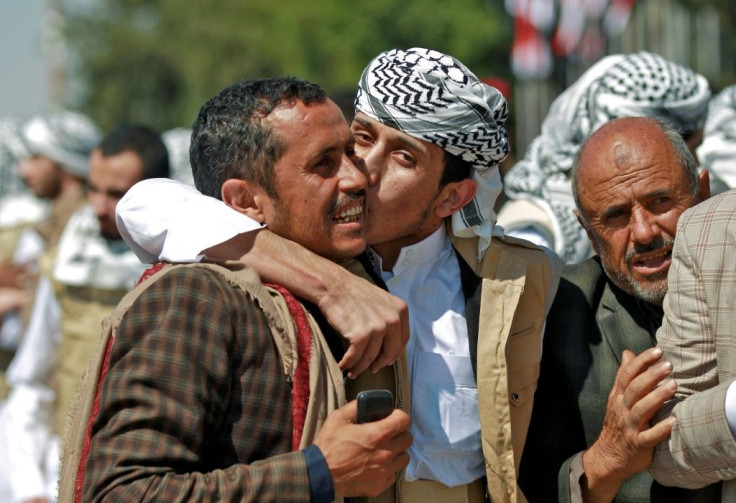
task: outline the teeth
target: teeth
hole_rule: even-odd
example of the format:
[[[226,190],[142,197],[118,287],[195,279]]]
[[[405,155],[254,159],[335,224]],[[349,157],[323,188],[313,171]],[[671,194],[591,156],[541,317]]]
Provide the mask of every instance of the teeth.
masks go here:
[[[669,255],[669,250],[666,250],[662,252],[655,255],[651,255],[646,257],[647,258],[640,258],[639,257],[638,262],[643,262],[656,259],[661,257],[665,257]]]
[[[364,211],[361,205],[356,207],[352,208],[333,216],[333,219],[338,221],[341,223],[346,223],[352,221],[358,220]]]

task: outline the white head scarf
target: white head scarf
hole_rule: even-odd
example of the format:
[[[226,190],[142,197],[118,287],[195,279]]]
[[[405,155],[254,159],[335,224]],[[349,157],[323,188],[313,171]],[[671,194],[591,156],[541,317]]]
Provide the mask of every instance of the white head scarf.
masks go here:
[[[102,137],[101,132],[91,119],[77,112],[65,111],[42,114],[31,118],[21,127],[21,134],[27,149],[31,155],[41,155],[49,158],[58,164],[66,171],[80,178],[86,179],[88,171],[88,157],[92,150],[98,146]]]
[[[28,193],[27,188],[17,173],[15,168],[17,161],[29,155],[20,134],[20,129],[21,121],[13,117],[2,117],[0,120],[0,197],[7,194]]]
[[[473,178],[479,187],[475,199],[454,215],[452,221],[453,232],[460,237],[480,236],[479,257],[484,253],[493,235],[502,235],[502,229],[495,227],[496,217],[493,206],[502,189],[498,165],[508,154],[509,144],[504,124],[508,116],[508,107],[506,101],[498,90],[481,82],[472,72],[455,58],[430,49],[414,48],[405,51],[396,49],[379,54],[366,68],[361,77],[355,104],[357,110],[380,122],[419,139],[438,145],[451,154],[458,156],[473,166]]]
[[[711,92],[707,80],[695,72],[653,53],[639,52],[634,54],[607,56],[591,67],[553,102],[541,128],[541,133],[529,146],[524,156],[504,177],[505,192],[510,199],[529,198],[537,200],[554,222],[555,250],[566,264],[586,259],[590,249],[587,236],[573,214],[574,204],[569,175],[575,155],[585,139],[602,125],[615,118],[642,116],[658,118],[671,124],[685,136],[703,127]]]
[[[697,151],[698,157],[702,166],[710,172],[712,195],[726,190],[736,188],[736,85],[731,85],[723,90],[710,101],[703,133],[703,141]]]

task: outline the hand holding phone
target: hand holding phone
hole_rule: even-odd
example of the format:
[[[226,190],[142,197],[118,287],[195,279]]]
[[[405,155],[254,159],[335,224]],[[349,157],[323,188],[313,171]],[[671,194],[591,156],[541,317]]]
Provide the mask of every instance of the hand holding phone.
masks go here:
[[[375,421],[385,418],[394,410],[394,400],[391,391],[383,389],[369,390],[358,393],[357,398],[357,413],[356,422],[357,424]]]

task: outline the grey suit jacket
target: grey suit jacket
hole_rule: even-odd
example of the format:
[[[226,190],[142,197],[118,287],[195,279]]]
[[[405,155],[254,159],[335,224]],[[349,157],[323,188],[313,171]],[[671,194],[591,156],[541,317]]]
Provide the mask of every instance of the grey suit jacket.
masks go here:
[[[657,336],[666,359],[673,364],[673,376],[679,385],[675,399],[660,413],[664,416],[671,412],[678,420],[669,439],[658,446],[652,471],[656,478],[663,483],[697,487],[718,480],[730,480],[724,487],[724,501],[736,501],[736,443],[726,420],[724,407],[726,390],[736,377],[736,190],[731,190],[708,200],[685,212],[679,221],[672,265],[668,276],[669,290],[664,303],[665,319]]]
[[[572,501],[573,497],[569,474],[573,458],[588,447],[597,439],[602,427],[609,393],[612,388],[624,348],[637,354],[655,345],[654,333],[660,322],[658,308],[641,303],[612,284],[604,274],[598,257],[579,263],[566,266],[546,326],[540,378],[536,394],[530,429],[521,464],[520,485],[530,502]],[[655,484],[648,472],[632,476],[622,487],[616,497],[617,502],[683,501],[715,501],[711,494],[699,499],[691,491],[675,490]]]

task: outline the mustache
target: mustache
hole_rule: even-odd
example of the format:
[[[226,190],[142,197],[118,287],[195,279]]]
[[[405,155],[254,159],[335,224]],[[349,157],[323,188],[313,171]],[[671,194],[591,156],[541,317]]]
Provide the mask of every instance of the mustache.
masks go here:
[[[633,248],[627,251],[625,255],[625,261],[627,265],[631,265],[635,257],[639,255],[656,251],[665,248],[672,248],[674,245],[674,238],[670,237],[664,238],[660,236],[649,243],[643,244],[635,243]]]
[[[332,205],[329,212],[330,215],[334,214],[339,208],[355,200],[365,196],[365,190],[359,190],[361,191],[347,193],[339,197]]]

